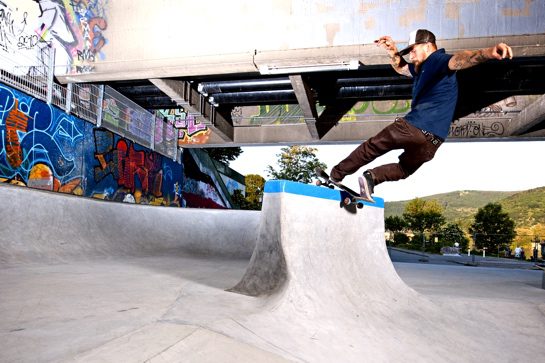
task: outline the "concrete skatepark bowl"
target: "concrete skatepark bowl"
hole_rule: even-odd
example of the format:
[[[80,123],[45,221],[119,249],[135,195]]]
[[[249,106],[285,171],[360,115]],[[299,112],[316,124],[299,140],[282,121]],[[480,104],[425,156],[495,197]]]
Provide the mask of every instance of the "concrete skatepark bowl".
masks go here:
[[[543,362],[543,333],[545,326],[545,290],[540,289],[541,272],[413,264],[391,264],[384,242],[383,202],[366,206],[353,215],[339,207],[339,192],[329,189],[283,181],[267,182],[262,212],[198,210],[119,204],[0,184],[0,199],[6,212],[0,221],[0,362],[242,362],[276,362],[287,361],[314,362]]]

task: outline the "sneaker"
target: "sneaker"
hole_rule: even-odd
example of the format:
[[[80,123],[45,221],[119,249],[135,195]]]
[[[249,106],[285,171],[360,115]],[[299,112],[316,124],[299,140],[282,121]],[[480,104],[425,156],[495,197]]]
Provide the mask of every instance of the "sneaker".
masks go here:
[[[371,200],[373,200],[372,195],[374,191],[374,183],[372,175],[370,171],[365,171],[362,176],[361,175],[358,179],[360,187],[360,193],[361,197]]]

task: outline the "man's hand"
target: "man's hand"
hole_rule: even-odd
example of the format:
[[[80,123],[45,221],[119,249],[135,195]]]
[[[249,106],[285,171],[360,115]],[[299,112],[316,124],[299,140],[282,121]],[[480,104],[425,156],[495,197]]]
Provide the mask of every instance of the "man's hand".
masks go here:
[[[397,46],[394,40],[389,36],[383,36],[378,39],[374,41],[378,47],[385,49],[388,53],[391,61],[391,64],[395,71],[402,75],[409,76],[407,77],[412,77],[409,71],[408,66],[404,59],[398,54]]]
[[[377,45],[377,46],[386,50],[391,58],[393,58],[397,53],[398,52],[396,44],[394,40],[389,36],[383,36],[378,39],[374,41]]]
[[[513,55],[513,52],[511,47],[504,43],[500,43],[490,48],[489,47],[490,53],[489,57],[492,59],[496,59],[501,60],[507,58],[512,59]]]

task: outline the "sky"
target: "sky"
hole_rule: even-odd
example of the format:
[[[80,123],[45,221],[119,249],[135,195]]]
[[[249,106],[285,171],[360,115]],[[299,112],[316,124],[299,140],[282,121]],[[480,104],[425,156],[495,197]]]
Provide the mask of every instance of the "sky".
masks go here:
[[[375,187],[375,195],[388,201],[410,200],[414,198],[455,191],[468,190],[497,191],[520,191],[545,186],[545,169],[544,165],[545,141],[531,141],[446,142],[438,150],[433,160],[425,164],[407,179],[393,182],[385,182]],[[242,147],[243,153],[229,166],[243,175],[258,174],[268,180],[269,176],[266,170],[269,164],[278,170],[277,160],[283,146],[262,146]],[[351,152],[358,144],[342,144],[340,145],[312,145],[319,150],[316,153],[319,160],[327,164],[328,171]],[[401,151],[392,151],[374,161],[354,174],[345,178],[343,183],[353,189],[358,188],[357,177],[368,168],[397,161]]]

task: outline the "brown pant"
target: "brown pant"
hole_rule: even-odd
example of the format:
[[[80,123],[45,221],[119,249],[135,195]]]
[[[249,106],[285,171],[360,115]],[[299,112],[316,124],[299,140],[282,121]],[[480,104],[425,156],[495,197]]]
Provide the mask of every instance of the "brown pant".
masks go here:
[[[421,165],[433,158],[442,141],[431,134],[426,135],[422,130],[415,127],[410,124],[403,118],[396,118],[395,122],[387,126],[377,134],[358,146],[351,154],[332,169],[331,173],[331,177],[337,180],[341,180],[347,175],[355,173],[358,169],[374,160],[378,157],[392,150],[399,149],[404,149],[404,151],[399,157],[399,163],[386,164],[370,170],[374,179],[375,185],[379,184],[385,181],[393,181],[403,179],[414,173]]]

